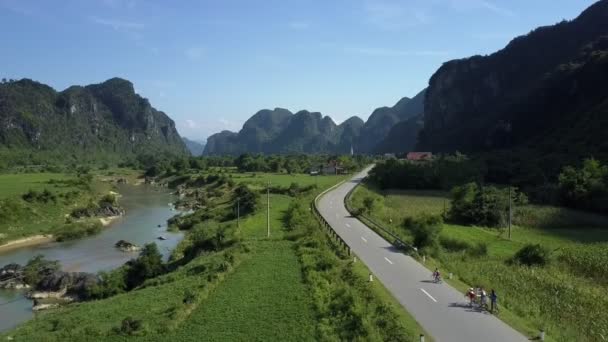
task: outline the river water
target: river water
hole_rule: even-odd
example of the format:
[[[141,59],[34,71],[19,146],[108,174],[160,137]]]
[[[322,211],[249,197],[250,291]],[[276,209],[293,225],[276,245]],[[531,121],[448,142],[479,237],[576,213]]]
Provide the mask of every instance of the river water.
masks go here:
[[[136,186],[126,185],[118,185],[118,191],[122,196],[119,200],[120,205],[126,210],[126,215],[116,220],[99,234],[79,240],[64,242],[54,242],[37,246],[26,247],[0,253],[0,267],[13,262],[23,264],[36,255],[42,254],[49,260],[59,260],[64,271],[71,271],[94,272],[116,268],[139,254],[123,252],[115,248],[114,244],[119,240],[125,240],[141,246],[146,243],[155,242],[166,259],[184,235],[167,231],[166,221],[177,213],[168,206],[175,198],[165,190],[145,185]],[[0,332],[9,329],[33,317],[32,302],[23,296],[23,292],[10,290],[0,290]],[[163,236],[167,240],[158,240],[158,236]]]

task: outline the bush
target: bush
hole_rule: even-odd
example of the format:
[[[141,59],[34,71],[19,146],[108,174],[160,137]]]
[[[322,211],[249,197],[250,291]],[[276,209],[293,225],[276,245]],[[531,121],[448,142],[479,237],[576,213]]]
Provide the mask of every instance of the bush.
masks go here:
[[[570,166],[564,168],[559,176],[559,186],[560,198],[563,204],[571,207],[602,212],[608,211],[608,166],[602,165],[599,161],[592,159],[588,159],[584,161],[582,168],[577,169]]]
[[[432,215],[424,214],[417,217],[405,217],[403,224],[405,228],[410,230],[413,236],[413,242],[416,247],[420,249],[427,248],[432,248],[437,246],[438,238],[443,225],[443,220],[441,216],[437,215]]]
[[[543,266],[549,263],[550,255],[549,251],[545,248],[538,244],[528,244],[519,250],[513,257],[512,261],[519,264],[530,266]]]
[[[119,334],[128,335],[134,335],[142,329],[143,325],[141,321],[139,320],[134,319],[131,317],[127,317],[121,322],[121,326],[119,327],[114,328],[114,331]]]
[[[240,214],[243,215],[249,214],[254,212],[257,208],[258,199],[259,195],[251,190],[247,185],[241,184],[234,191],[234,202],[233,206],[236,213],[237,207],[237,201],[239,201],[238,206],[239,206]]]
[[[456,187],[452,190],[452,204],[447,217],[452,221],[461,224],[491,227],[498,227],[505,224],[507,218],[509,203],[509,194],[508,189],[500,189],[493,186],[484,186],[474,183],[469,183],[462,186]],[[527,197],[515,188],[511,188],[511,197],[512,207],[527,204]]]
[[[488,254],[488,245],[484,242],[480,242],[468,249],[468,254],[474,257],[480,257],[487,256]]]
[[[57,241],[64,241],[73,240],[92,235],[99,233],[102,229],[102,224],[97,220],[91,220],[93,221],[75,222],[65,224],[60,228],[55,231],[54,236]]]
[[[25,266],[23,271],[24,273],[24,279],[25,283],[35,288],[42,278],[55,272],[60,270],[60,265],[58,261],[50,261],[45,259],[43,255],[37,255],[30,259]]]
[[[138,286],[147,279],[155,277],[164,273],[166,268],[162,260],[162,256],[159,251],[157,245],[154,243],[150,243],[145,245],[140,255],[137,259],[131,261],[126,276],[126,284],[128,289],[132,289]]]
[[[468,242],[453,238],[451,238],[442,236],[438,239],[440,244],[446,251],[453,252],[459,252],[469,250],[472,246]]]

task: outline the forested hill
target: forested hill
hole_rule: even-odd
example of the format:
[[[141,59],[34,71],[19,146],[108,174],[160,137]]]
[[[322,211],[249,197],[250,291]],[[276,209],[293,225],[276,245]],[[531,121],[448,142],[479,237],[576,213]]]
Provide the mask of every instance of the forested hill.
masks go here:
[[[161,154],[165,153],[178,154],[187,154],[187,150],[176,129],[173,121],[164,113],[153,108],[148,100],[136,94],[132,83],[124,79],[114,78],[101,83],[85,86],[73,86],[59,93],[49,86],[27,79],[0,83],[0,155],[6,160],[13,160],[18,163],[78,160],[121,160],[145,153]],[[34,160],[21,160],[29,158]]]
[[[383,107],[375,109],[366,123],[356,115],[338,125],[328,116],[324,116],[320,113],[303,111],[294,114],[285,109],[279,108],[272,110],[261,110],[246,121],[241,130],[237,133],[225,131],[212,135],[208,139],[204,154],[213,155],[251,153],[349,153],[352,147],[355,153],[370,153],[377,152],[381,143],[395,124],[420,116],[424,110],[424,90],[412,99],[405,97],[392,107]],[[413,148],[419,128],[402,132],[407,141],[405,145],[394,144],[390,145],[382,145],[390,150],[394,148],[396,152]]]
[[[503,49],[489,56],[477,56],[445,63],[431,78],[425,102],[424,129],[420,135],[420,148],[436,151],[458,151],[471,153],[506,149],[531,152],[535,155],[562,161],[571,158],[579,159],[584,156],[608,157],[608,141],[606,137],[608,125],[608,0],[602,0],[589,7],[576,19],[536,29],[526,35],[514,39]]]
[[[303,110],[294,114],[286,109],[276,108],[272,110],[262,110],[258,112],[245,122],[242,129],[237,133],[225,131],[213,135],[208,138],[204,154],[211,155],[254,153],[348,153],[355,142],[364,123],[359,117],[352,117],[338,125],[328,116],[324,116],[320,113]]]

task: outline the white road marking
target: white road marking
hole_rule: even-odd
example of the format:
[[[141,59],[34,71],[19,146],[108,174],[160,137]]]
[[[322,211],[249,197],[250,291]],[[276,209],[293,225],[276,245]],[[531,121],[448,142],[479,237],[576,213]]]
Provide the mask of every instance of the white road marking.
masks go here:
[[[384,257],[385,260],[392,265],[394,263],[386,257]]]
[[[345,223],[346,227],[350,228],[351,227],[350,224],[346,223],[346,225]]]
[[[366,243],[367,243],[367,240],[363,237],[361,237],[362,240]]]
[[[434,298],[426,291],[422,288],[419,289],[424,293],[432,300],[437,303],[437,300]]]

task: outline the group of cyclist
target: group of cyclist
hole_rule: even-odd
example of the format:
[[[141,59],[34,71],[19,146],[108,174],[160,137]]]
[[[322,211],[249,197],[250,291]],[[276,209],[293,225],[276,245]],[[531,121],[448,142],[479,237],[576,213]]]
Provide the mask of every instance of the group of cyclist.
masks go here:
[[[482,286],[478,286],[475,288],[469,288],[465,295],[469,299],[470,303],[470,307],[477,305],[480,310],[487,310],[493,313],[498,310],[497,301],[498,301],[498,297],[494,289],[491,290],[489,294],[486,291]],[[437,267],[433,272],[432,277],[434,282],[438,283],[442,282],[441,274]],[[488,299],[490,303],[490,306],[488,306]]]
[[[492,313],[498,310],[497,301],[498,301],[498,297],[494,289],[491,290],[489,295],[483,287],[479,286],[475,288],[469,288],[467,292],[465,293],[465,297],[469,298],[471,308],[476,305],[482,310],[488,310]],[[491,305],[488,308],[488,299]]]

